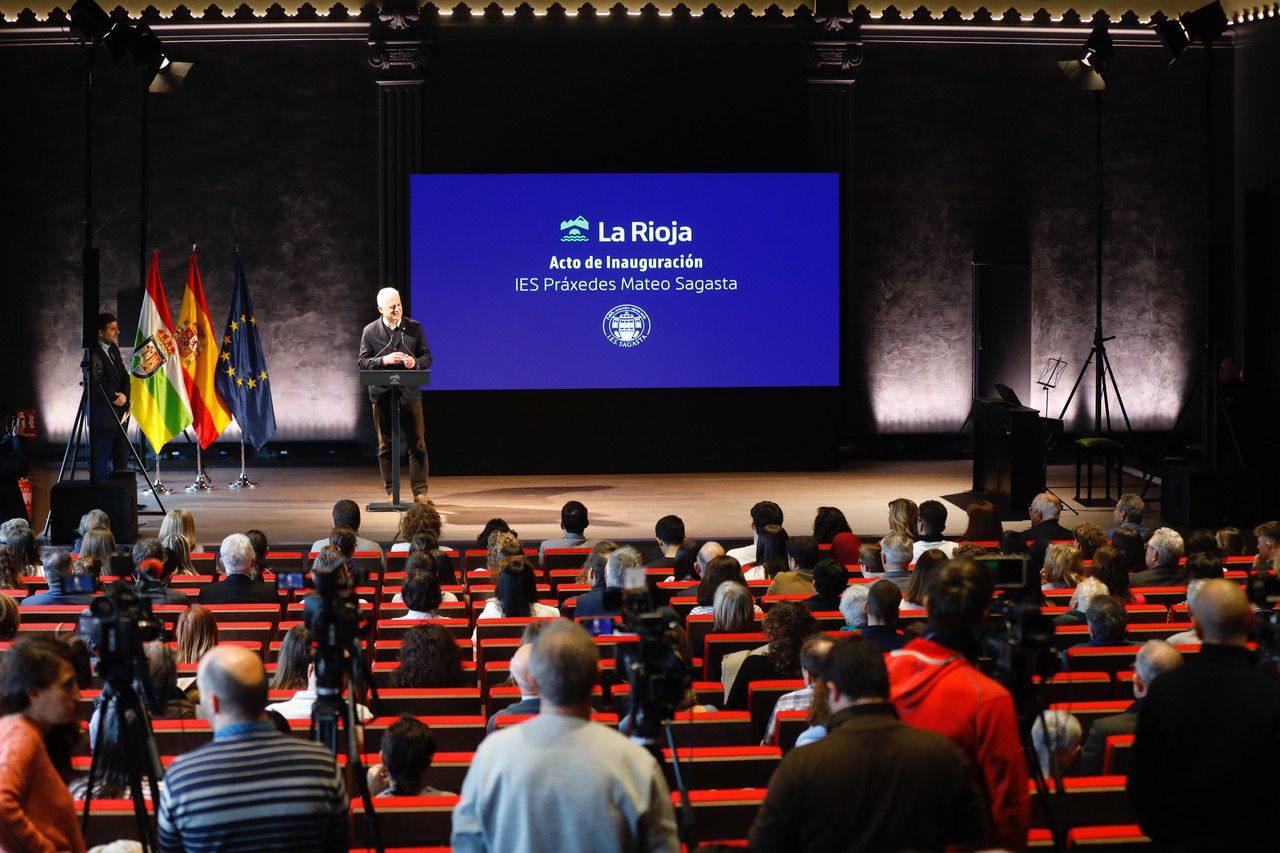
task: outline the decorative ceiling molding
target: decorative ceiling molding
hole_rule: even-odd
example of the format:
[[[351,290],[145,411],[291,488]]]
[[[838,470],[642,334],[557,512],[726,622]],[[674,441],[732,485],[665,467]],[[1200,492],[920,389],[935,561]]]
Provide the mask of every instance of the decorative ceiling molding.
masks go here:
[[[903,10],[894,5],[858,6],[849,13],[850,22],[861,27],[865,41],[928,41],[932,31],[940,41],[1038,41],[1032,32],[1060,34],[1106,22],[1133,44],[1153,42],[1146,27],[1166,16],[1155,4],[1169,0],[1130,0],[1124,5],[1083,14],[1069,5],[1073,0],[1040,0],[1023,8],[991,9],[978,4],[957,6],[950,0],[939,0],[932,5]],[[472,0],[473,6],[461,1],[449,8],[427,3],[418,9],[422,26],[446,28],[514,28],[540,21],[544,25],[652,24],[751,25],[762,28],[791,27],[813,21],[811,6],[805,3],[786,10],[772,0],[744,0],[732,8],[710,0],[696,9],[679,0],[600,0],[571,8],[556,0],[489,0]],[[182,2],[141,5],[143,0],[112,8],[111,15],[120,20],[148,23],[170,41],[357,40],[366,38],[370,26],[379,21],[380,7],[372,4],[351,8],[338,1],[323,9],[309,2],[285,6],[275,0],[222,7],[214,3],[196,11]],[[48,43],[67,38],[68,14],[58,3],[18,6],[30,0],[0,0],[0,44]],[[1280,20],[1280,0],[1261,6],[1227,5],[1235,25]],[[1185,0],[1183,5],[1194,6],[1197,0]]]

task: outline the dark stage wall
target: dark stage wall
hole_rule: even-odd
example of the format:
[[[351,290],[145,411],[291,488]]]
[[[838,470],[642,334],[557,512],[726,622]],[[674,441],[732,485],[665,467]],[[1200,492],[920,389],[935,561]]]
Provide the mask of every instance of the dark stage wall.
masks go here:
[[[965,417],[970,389],[970,264],[978,235],[1029,257],[1033,290],[1033,367],[1055,354],[1079,369],[1092,333],[1093,158],[1091,102],[1068,87],[1054,64],[1063,47],[868,43],[855,91],[855,171],[849,182],[852,237],[843,394],[704,393],[568,395],[438,395],[429,402],[428,439],[439,471],[781,467],[830,463],[836,435],[857,445],[880,433],[953,432]],[[377,280],[377,101],[364,42],[171,45],[172,54],[198,63],[181,96],[152,100],[151,233],[176,315],[191,241],[197,242],[217,328],[230,298],[230,249],[240,243],[271,368],[280,439],[370,439],[369,414],[352,370],[359,329],[372,316]],[[798,44],[628,38],[597,41],[525,37],[474,39],[443,30],[434,41],[427,76],[424,161],[430,171],[788,170],[809,168],[808,103]],[[1190,367],[1202,249],[1198,236],[1203,153],[1201,84],[1194,54],[1171,70],[1157,49],[1120,48],[1107,108],[1107,178],[1110,204],[1106,287],[1112,358],[1137,427],[1157,427],[1171,422]],[[54,439],[66,434],[75,406],[82,162],[80,65],[74,48],[33,47],[0,49],[6,121],[6,305],[0,316],[0,358],[17,368],[5,385],[15,402],[38,405]],[[99,73],[95,165],[105,303],[117,288],[138,284],[139,95],[133,78],[118,68]],[[414,312],[427,324],[466,321],[484,335],[484,317],[433,318],[428,307]],[[692,455],[698,433],[723,436],[716,452]],[[769,346],[767,322],[740,331]]]

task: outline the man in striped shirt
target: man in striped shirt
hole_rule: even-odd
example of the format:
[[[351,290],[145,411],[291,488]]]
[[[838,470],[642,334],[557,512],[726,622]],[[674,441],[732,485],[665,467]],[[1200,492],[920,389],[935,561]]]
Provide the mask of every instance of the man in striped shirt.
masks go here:
[[[346,851],[349,837],[348,797],[334,757],[322,745],[279,733],[264,717],[268,689],[264,668],[258,655],[242,647],[218,645],[201,659],[197,679],[205,716],[212,721],[215,741],[177,759],[167,774],[159,808],[159,838],[161,851],[249,850],[262,851]]]

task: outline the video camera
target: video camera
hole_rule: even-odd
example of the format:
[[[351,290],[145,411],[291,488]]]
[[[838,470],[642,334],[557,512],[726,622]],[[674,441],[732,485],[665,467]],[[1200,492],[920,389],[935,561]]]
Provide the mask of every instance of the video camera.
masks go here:
[[[1052,620],[1041,611],[1039,578],[1030,571],[1030,560],[1025,554],[978,557],[974,562],[989,573],[996,589],[1002,593],[994,604],[982,641],[983,653],[992,660],[992,676],[1006,687],[1020,706],[1034,692],[1033,677],[1047,678],[1061,670],[1061,662],[1055,647],[1055,626]]]
[[[108,594],[94,599],[89,606],[89,613],[80,615],[79,632],[99,658],[99,674],[116,689],[130,688],[136,680],[148,686],[143,644],[161,638],[163,626],[153,613],[151,599],[138,595],[134,589],[124,584],[118,584]]]
[[[618,657],[619,669],[631,687],[631,738],[641,743],[655,744],[663,723],[672,719],[685,699],[693,680],[692,670],[678,615],[668,607],[653,611],[644,568],[627,571],[622,611],[624,626],[639,637],[634,647],[619,646]]]
[[[314,652],[313,656],[318,694],[339,695],[343,688],[343,681],[352,661],[358,657],[360,641],[368,636],[373,626],[372,620],[360,614],[358,601],[348,585],[341,583],[338,570],[313,570],[314,592],[303,599],[305,623],[311,634]],[[306,576],[301,573],[288,573],[277,576],[280,589],[305,589]]]

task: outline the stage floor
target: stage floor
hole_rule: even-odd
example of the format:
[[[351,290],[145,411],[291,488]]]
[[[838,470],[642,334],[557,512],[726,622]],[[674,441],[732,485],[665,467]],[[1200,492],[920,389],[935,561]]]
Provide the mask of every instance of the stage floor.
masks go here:
[[[445,540],[474,539],[489,518],[504,517],[529,544],[559,534],[559,507],[568,500],[579,499],[590,509],[590,537],[652,538],[655,520],[669,512],[683,517],[690,537],[702,539],[749,536],[749,507],[760,499],[779,502],[792,535],[809,534],[816,507],[829,504],[843,509],[856,533],[877,537],[887,532],[887,502],[901,496],[921,501],[963,491],[971,485],[970,461],[965,460],[860,462],[838,471],[645,475],[606,475],[438,477],[431,480],[431,495],[445,520]],[[250,472],[259,487],[248,491],[227,489],[239,470],[219,467],[209,469],[216,489],[195,495],[179,491],[163,497],[166,508],[185,507],[194,513],[200,542],[208,548],[227,534],[253,528],[263,529],[274,544],[309,543],[327,534],[333,501],[349,497],[362,505],[384,499],[375,466],[264,467]],[[382,542],[394,537],[398,514],[364,512],[361,533]],[[1069,528],[1086,519],[1108,530],[1112,525],[1111,509],[1086,509],[1068,501],[1081,515],[1064,512],[1062,523]],[[1074,493],[1074,467],[1053,465],[1049,472],[1049,486],[1064,499]],[[963,511],[948,504],[952,514],[947,534],[959,534],[965,526]],[[166,470],[163,477],[170,486],[190,483],[192,473]],[[36,472],[37,494],[44,496],[57,471]],[[143,535],[157,531],[159,518],[142,516]],[[1026,522],[1006,522],[1006,529],[1020,529]]]

